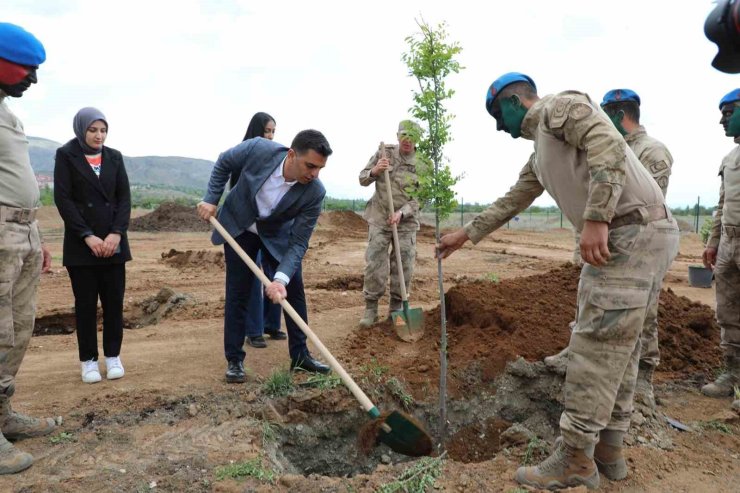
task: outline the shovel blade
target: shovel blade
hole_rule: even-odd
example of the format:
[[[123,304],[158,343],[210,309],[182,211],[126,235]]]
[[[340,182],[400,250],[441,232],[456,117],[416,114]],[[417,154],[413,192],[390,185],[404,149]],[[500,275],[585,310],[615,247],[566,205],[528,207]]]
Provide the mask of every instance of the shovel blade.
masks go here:
[[[398,411],[392,411],[383,421],[390,427],[391,431],[387,432],[380,430],[378,440],[383,443],[396,452],[411,457],[427,456],[431,454],[433,449],[432,438],[415,419]]]
[[[418,308],[409,308],[391,312],[391,316],[392,324],[398,337],[405,342],[414,342],[420,340],[424,334],[424,319],[422,309]]]

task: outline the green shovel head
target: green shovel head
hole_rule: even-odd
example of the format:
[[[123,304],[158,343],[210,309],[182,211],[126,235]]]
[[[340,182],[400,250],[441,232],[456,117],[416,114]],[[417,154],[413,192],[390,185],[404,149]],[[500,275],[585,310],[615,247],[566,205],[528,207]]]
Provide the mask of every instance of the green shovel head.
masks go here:
[[[407,301],[403,301],[403,310],[394,311],[390,313],[393,326],[399,338],[406,342],[414,342],[420,340],[424,334],[424,320],[422,308],[409,308]]]
[[[381,429],[379,431],[378,441],[385,444],[394,451],[401,454],[414,457],[427,456],[431,454],[433,449],[432,439],[419,423],[413,418],[398,411],[393,411],[385,417],[384,422],[391,428],[391,432],[386,432]]]

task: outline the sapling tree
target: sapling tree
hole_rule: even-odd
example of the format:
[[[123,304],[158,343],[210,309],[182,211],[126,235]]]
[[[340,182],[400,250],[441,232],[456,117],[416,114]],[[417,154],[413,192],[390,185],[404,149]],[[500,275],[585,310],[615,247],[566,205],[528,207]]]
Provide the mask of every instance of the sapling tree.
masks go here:
[[[440,237],[440,221],[449,216],[457,207],[453,187],[461,177],[453,175],[443,152],[445,144],[451,140],[450,123],[453,117],[444,106],[445,101],[453,97],[454,91],[446,87],[445,80],[452,74],[457,73],[463,68],[455,57],[462,51],[458,43],[448,41],[445,22],[433,27],[423,20],[417,21],[420,31],[406,38],[409,50],[401,56],[411,76],[418,82],[418,90],[413,91],[414,104],[410,109],[411,114],[425,125],[425,129],[412,136],[416,142],[417,152],[417,172],[420,185],[412,192],[420,204],[431,204],[435,213],[435,237],[438,244]],[[447,335],[442,262],[438,258],[437,263],[441,318],[440,351],[440,442],[444,443],[447,430],[446,390],[447,384]]]

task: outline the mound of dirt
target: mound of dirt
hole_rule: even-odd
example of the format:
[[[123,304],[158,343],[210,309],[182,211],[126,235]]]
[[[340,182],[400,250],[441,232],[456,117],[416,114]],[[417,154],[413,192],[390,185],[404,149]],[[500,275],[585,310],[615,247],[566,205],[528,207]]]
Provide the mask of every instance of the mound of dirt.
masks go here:
[[[575,317],[577,285],[580,269],[572,264],[565,264],[544,274],[505,280],[499,283],[480,281],[462,283],[448,290],[445,299],[448,316],[448,333],[449,383],[451,392],[463,390],[469,380],[491,381],[503,372],[506,364],[520,356],[529,361],[536,361],[558,352],[567,345],[570,337],[569,324]],[[657,370],[682,375],[709,373],[720,364],[719,329],[714,320],[714,312],[710,307],[678,296],[669,289],[662,292],[659,309],[659,329],[661,349],[661,364]],[[399,345],[403,346],[388,323],[380,324],[372,331],[358,331],[350,344],[352,354],[375,357],[383,364],[391,367],[391,373],[401,375],[415,390],[423,392],[433,372],[438,371],[439,354],[440,309],[436,308],[425,314],[425,337],[407,350],[414,351],[413,357],[398,358]]]
[[[315,288],[319,289],[344,291],[353,290],[363,290],[364,278],[362,275],[346,275],[336,278],[332,278],[325,282],[319,282],[315,284]]]
[[[222,251],[193,250],[181,251],[175,249],[171,249],[167,252],[161,252],[161,261],[170,266],[180,269],[191,269],[196,268],[200,270],[225,270],[224,255]]]
[[[171,231],[176,232],[206,232],[210,230],[209,224],[200,219],[197,214],[195,207],[190,207],[171,202],[163,202],[159,207],[152,212],[143,216],[131,219],[129,229],[132,231],[155,232]]]
[[[318,221],[318,225],[320,228],[341,230],[343,234],[359,234],[363,235],[367,233],[368,225],[366,221],[358,214],[352,211],[326,211],[321,214]]]

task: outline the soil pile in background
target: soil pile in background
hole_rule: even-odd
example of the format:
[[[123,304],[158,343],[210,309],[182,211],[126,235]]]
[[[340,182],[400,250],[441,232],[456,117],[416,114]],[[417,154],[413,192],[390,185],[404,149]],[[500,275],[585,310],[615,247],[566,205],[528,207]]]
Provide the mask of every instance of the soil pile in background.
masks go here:
[[[499,282],[477,281],[462,283],[448,290],[446,297],[448,320],[449,387],[451,392],[459,392],[475,381],[490,381],[500,374],[508,362],[520,356],[529,361],[536,361],[558,352],[567,345],[570,337],[569,324],[575,317],[577,287],[580,268],[568,263],[543,274],[506,280]],[[676,295],[670,290],[662,291],[659,310],[661,362],[658,370],[680,376],[701,372],[708,375],[720,364],[719,333],[712,308]],[[380,324],[370,330],[355,332],[355,337],[350,343],[351,355],[360,365],[372,357],[390,368],[390,372],[406,380],[416,392],[423,393],[438,378],[440,314],[439,307],[425,313],[425,338],[411,346],[399,341],[388,323]]]
[[[343,235],[366,235],[368,230],[368,224],[360,215],[352,211],[345,211],[326,211],[321,214],[318,221],[319,228],[336,230]]]
[[[314,287],[318,289],[347,291],[350,290],[363,290],[364,280],[363,275],[346,275],[340,277],[332,278],[325,282],[317,282]]]
[[[180,269],[191,269],[196,268],[202,270],[225,270],[224,255],[223,251],[210,251],[204,250],[192,251],[194,250],[180,251],[175,249],[171,249],[167,252],[161,252],[161,261],[170,266]]]
[[[143,216],[131,219],[129,230],[133,231],[154,232],[164,232],[168,231],[177,232],[206,232],[210,230],[210,225],[198,217],[195,207],[184,206],[173,202],[163,202],[159,207],[152,212]]]

